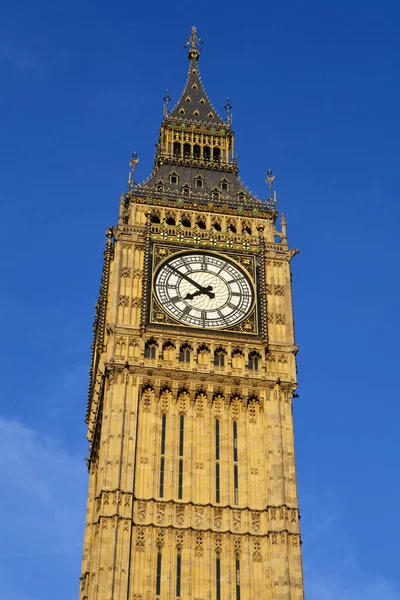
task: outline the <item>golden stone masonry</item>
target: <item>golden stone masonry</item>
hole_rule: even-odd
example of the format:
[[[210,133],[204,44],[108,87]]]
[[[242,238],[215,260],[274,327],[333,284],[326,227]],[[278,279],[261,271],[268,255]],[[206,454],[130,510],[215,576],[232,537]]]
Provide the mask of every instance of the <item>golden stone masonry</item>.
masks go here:
[[[284,214],[278,231],[273,172],[267,173],[267,199],[261,200],[251,193],[238,176],[230,102],[226,103],[227,118],[221,118],[206,95],[198,68],[201,43],[194,27],[187,41],[189,70],[184,92],[171,112],[168,91],[152,174],[141,184],[136,183],[137,154],[132,155],[127,194],[121,195],[118,225],[107,230],[103,273],[96,311],[87,415],[90,476],[80,592],[80,600],[300,600],[304,598],[292,412],[292,401],[296,386],[296,351],[292,308],[290,262],[297,251],[288,247]]]

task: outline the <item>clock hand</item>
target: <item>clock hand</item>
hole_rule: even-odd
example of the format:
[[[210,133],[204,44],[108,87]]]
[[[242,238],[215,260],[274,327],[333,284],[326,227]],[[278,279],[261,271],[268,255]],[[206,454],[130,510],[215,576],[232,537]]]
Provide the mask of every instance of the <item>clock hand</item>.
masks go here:
[[[200,292],[200,293],[204,293],[208,295],[210,299],[214,298],[215,294],[211,292],[213,286],[209,286],[206,288],[202,286],[195,281],[189,277],[184,273],[181,272],[170,264],[166,265],[173,271],[177,274],[196,287]]]
[[[203,290],[199,290],[193,293],[187,293],[184,299],[188,299],[192,300],[195,297],[200,295],[204,293],[208,294],[211,299],[215,297],[215,294],[213,293],[208,293],[212,290],[212,286],[207,286],[207,288],[203,288]]]

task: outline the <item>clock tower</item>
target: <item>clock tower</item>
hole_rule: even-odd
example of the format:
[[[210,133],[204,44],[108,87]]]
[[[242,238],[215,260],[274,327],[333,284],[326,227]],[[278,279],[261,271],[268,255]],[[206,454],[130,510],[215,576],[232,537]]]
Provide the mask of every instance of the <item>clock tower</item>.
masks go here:
[[[288,247],[284,214],[278,231],[276,201],[271,170],[267,173],[268,193],[265,201],[254,196],[239,178],[229,99],[226,119],[221,118],[207,97],[199,72],[200,41],[194,27],[187,41],[189,68],[185,89],[172,111],[168,91],[152,173],[141,185],[134,181],[138,158],[133,154],[127,194],[121,195],[118,225],[107,230],[103,272],[96,311],[87,416],[90,450],[88,465],[90,477],[80,593],[80,600],[302,600],[303,588],[292,412],[292,401],[296,387],[296,345],[294,339],[291,288],[290,261],[297,251]]]

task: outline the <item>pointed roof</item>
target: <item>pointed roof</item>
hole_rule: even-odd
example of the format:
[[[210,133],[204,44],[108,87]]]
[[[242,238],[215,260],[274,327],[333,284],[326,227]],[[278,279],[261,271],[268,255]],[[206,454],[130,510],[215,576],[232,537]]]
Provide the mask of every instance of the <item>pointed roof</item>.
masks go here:
[[[197,36],[196,27],[192,27],[191,37],[187,39],[186,47],[189,47],[188,56],[190,62],[187,80],[183,92],[174,109],[169,115],[170,118],[207,122],[211,125],[225,125],[225,123],[213,106],[208,97],[203,85],[200,75],[198,65],[198,61],[200,53],[200,46],[202,42]]]

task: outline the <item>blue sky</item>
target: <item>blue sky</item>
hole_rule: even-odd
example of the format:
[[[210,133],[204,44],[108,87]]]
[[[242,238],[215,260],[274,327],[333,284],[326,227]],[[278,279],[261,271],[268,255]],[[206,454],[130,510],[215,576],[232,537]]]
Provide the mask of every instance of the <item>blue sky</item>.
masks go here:
[[[397,390],[399,318],[399,222],[398,179],[400,126],[399,39],[400,4],[393,1],[323,1],[160,3],[45,1],[37,4],[17,0],[3,4],[0,10],[2,264],[2,397],[0,423],[0,511],[3,516],[0,570],[1,595],[10,600],[53,600],[56,585],[58,600],[77,598],[87,481],[83,458],[87,453],[84,419],[93,314],[100,279],[105,228],[116,223],[120,193],[125,190],[130,155],[135,149],[140,157],[139,180],[150,173],[166,87],[175,102],[186,80],[187,60],[183,45],[193,23],[205,41],[200,67],[208,94],[221,113],[227,96],[231,98],[241,174],[251,189],[261,197],[267,194],[264,178],[268,167],[275,171],[279,208],[287,214],[289,243],[302,251],[292,262],[300,388],[294,411],[307,600],[398,600],[400,596],[397,502],[400,491],[398,425],[400,414]]]

